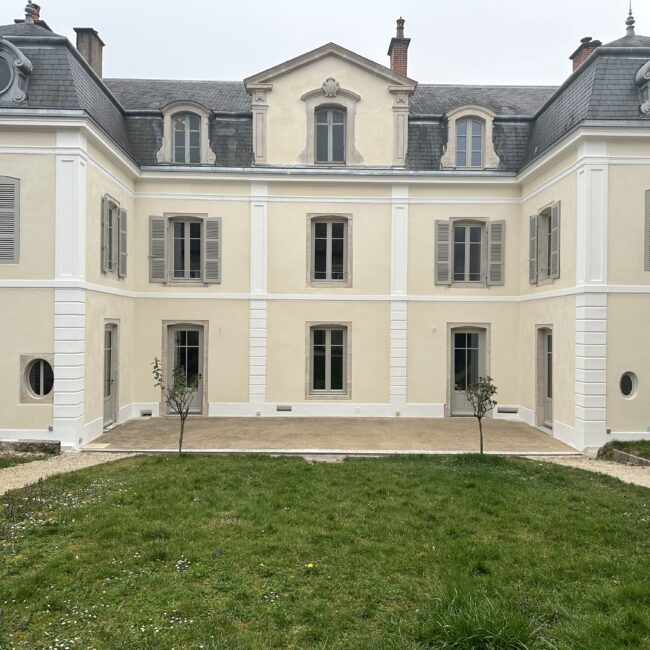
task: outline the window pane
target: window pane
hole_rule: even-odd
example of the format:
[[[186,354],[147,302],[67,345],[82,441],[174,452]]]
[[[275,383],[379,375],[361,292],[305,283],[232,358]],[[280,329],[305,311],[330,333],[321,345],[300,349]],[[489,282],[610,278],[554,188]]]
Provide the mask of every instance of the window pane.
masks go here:
[[[328,162],[328,126],[325,124],[318,124],[317,129],[316,156],[316,160],[320,162]]]
[[[454,347],[457,348],[464,348],[466,347],[467,335],[466,333],[455,333],[454,342]]]
[[[331,262],[332,280],[344,280],[344,275],[345,264],[344,255],[344,239],[332,239],[332,258]]]
[[[332,125],[332,162],[343,162],[345,159],[344,126],[342,125]]]
[[[332,120],[333,124],[344,124],[345,122],[345,112],[343,111],[337,110],[333,110],[332,113]]]
[[[482,228],[479,226],[471,226],[469,230],[470,230],[470,242],[476,242],[480,243],[481,241],[481,236]]]
[[[466,231],[465,227],[455,227],[454,230],[454,242],[460,243],[461,242],[465,242],[466,232]]]
[[[463,142],[462,149],[459,145],[457,148],[457,166],[467,166],[467,158],[465,149],[464,140]]]
[[[457,390],[465,390],[467,386],[466,377],[466,350],[457,348],[454,353],[454,367],[455,371],[454,378],[454,383]]]
[[[467,350],[467,367],[466,380],[470,386],[471,385],[477,383],[479,376],[479,354],[478,349],[473,348]]]
[[[199,332],[195,330],[190,330],[186,332],[186,337],[187,345],[190,346],[198,347],[199,343]]]
[[[331,330],[331,343],[332,345],[341,346],[343,345],[343,330],[338,329],[340,330]]]
[[[199,351],[198,347],[187,347],[187,361],[185,367],[186,375],[186,385],[189,386],[198,383],[199,363]]]
[[[202,224],[199,222],[191,222],[189,225],[190,233],[190,237],[194,239],[201,239],[201,230]]]
[[[185,240],[183,236],[174,236],[174,277],[180,278],[184,278],[185,260]]]
[[[41,396],[41,361],[37,361],[32,364],[29,373],[29,384],[32,391],[35,395]]]
[[[480,122],[476,121],[472,121],[472,136],[479,136],[480,138],[482,131],[482,126]]]
[[[198,130],[196,131],[191,131],[190,134],[190,146],[199,148],[200,144],[200,134]]]
[[[184,232],[185,224],[181,222],[174,222],[174,237],[182,237],[184,236]]]
[[[179,131],[183,137],[186,127],[184,116],[175,116],[174,119],[174,130],[178,136]]]
[[[480,244],[470,244],[469,277],[469,281],[479,281],[481,278],[481,245]]]
[[[174,154],[174,162],[181,163],[185,163],[186,161],[185,150],[184,144],[180,146],[175,147]]]
[[[465,278],[465,244],[461,243],[456,243],[454,246],[454,281],[463,281]]]
[[[43,395],[48,395],[52,391],[54,379],[53,370],[50,364],[45,361],[43,363]]]
[[[327,223],[323,222],[318,222],[314,224],[314,228],[315,236],[319,238],[327,238]]]
[[[321,110],[316,112],[316,120],[317,124],[327,124],[328,118],[327,114],[327,110]]]
[[[200,148],[198,147],[190,147],[189,153],[190,155],[189,160],[188,162],[192,164],[198,164],[201,162],[200,153]]]
[[[460,136],[465,137],[467,134],[467,120],[463,120],[457,123],[457,134],[460,138]]]
[[[185,346],[186,344],[186,331],[182,330],[180,331],[176,331],[175,336],[176,342],[176,346]]]
[[[312,386],[314,390],[325,390],[326,386],[325,375],[326,377],[325,368],[326,361],[325,352],[325,345],[313,345],[313,367]]]
[[[472,159],[471,165],[476,167],[480,167],[482,164],[482,155],[480,150],[478,151],[473,151],[472,154]]]
[[[193,238],[190,241],[190,278],[196,279],[201,277],[201,240]]]
[[[190,130],[195,131],[199,131],[200,127],[200,117],[197,115],[193,114],[189,114],[189,122]]]
[[[478,349],[479,341],[479,334],[475,332],[473,333],[467,333],[466,335],[467,347],[469,348]]]
[[[314,244],[314,279],[326,279],[326,264],[327,260],[326,256],[327,248],[327,240],[324,238],[316,238]]]
[[[338,238],[342,239],[344,236],[345,224],[341,222],[332,222],[332,238]]]
[[[335,390],[339,391],[343,390],[343,347],[338,345],[332,345],[331,352],[331,390]]]
[[[315,345],[325,345],[326,337],[326,331],[321,329],[314,329],[313,332],[313,340]]]

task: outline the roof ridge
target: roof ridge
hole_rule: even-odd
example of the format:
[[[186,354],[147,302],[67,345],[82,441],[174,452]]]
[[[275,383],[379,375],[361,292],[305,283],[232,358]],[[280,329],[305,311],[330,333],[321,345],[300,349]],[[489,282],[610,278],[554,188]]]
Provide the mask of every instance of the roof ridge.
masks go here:
[[[216,83],[224,83],[243,84],[243,80],[210,80],[188,79],[166,79],[144,78],[140,78],[108,77],[104,77],[105,81],[148,82],[179,83],[203,83],[207,84]]]

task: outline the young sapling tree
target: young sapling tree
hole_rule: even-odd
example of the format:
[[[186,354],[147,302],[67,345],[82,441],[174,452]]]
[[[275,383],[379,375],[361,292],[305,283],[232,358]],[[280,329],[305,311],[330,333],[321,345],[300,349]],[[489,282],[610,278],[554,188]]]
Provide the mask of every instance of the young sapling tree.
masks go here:
[[[492,398],[496,395],[498,388],[494,385],[492,377],[487,376],[478,378],[477,382],[468,386],[465,391],[465,395],[473,410],[473,415],[478,419],[480,438],[480,453],[484,454],[484,442],[482,424],[482,420],[486,414],[496,406],[497,402]]]
[[[178,453],[182,455],[182,450],[184,434],[185,422],[188,416],[197,384],[196,379],[188,385],[186,371],[181,365],[177,365],[173,368],[170,386],[166,384],[160,360],[156,357],[152,365],[153,367],[154,386],[161,389],[164,401],[170,410],[176,413],[180,419],[180,424]]]

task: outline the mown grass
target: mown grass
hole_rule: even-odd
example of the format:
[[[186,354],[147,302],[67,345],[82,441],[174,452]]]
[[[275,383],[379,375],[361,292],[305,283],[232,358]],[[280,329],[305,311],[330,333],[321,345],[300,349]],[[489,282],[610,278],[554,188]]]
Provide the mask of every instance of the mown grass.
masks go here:
[[[49,455],[37,453],[20,453],[20,454],[9,452],[0,452],[0,469],[4,469],[13,466],[30,462],[37,460],[43,460],[50,457]]]
[[[643,458],[650,460],[650,440],[645,440],[643,441],[612,441],[601,448],[598,453],[598,458],[610,460],[618,460],[613,457],[612,452],[614,449]]]
[[[478,456],[431,458],[359,459],[337,464],[310,464],[295,458],[184,456],[131,459],[52,479],[32,488],[6,494],[0,568],[0,648],[166,649],[427,649],[440,648],[498,650],[550,649],[590,650],[650,647],[650,492],[606,477],[531,461]]]

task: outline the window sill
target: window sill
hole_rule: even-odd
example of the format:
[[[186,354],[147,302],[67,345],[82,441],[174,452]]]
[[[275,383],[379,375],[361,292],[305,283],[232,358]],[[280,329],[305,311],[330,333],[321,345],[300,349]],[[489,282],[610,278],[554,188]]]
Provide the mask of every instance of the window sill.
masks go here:
[[[164,283],[163,282],[164,286],[168,286],[172,287],[176,286],[193,287],[203,287],[212,285],[217,284],[217,285],[222,283],[218,282],[205,282],[201,280],[184,280],[176,279],[174,280],[169,280]]]
[[[347,393],[325,393],[327,392],[319,393],[310,393],[312,392],[306,394],[306,400],[327,401],[334,401],[349,400],[351,399],[351,395]]]
[[[469,281],[465,282],[460,281],[456,282],[452,282],[450,286],[458,288],[489,288],[490,286],[486,282],[482,281],[477,281],[473,282]]]
[[[352,288],[352,284],[351,281],[343,280],[310,280],[307,286],[313,288]]]

